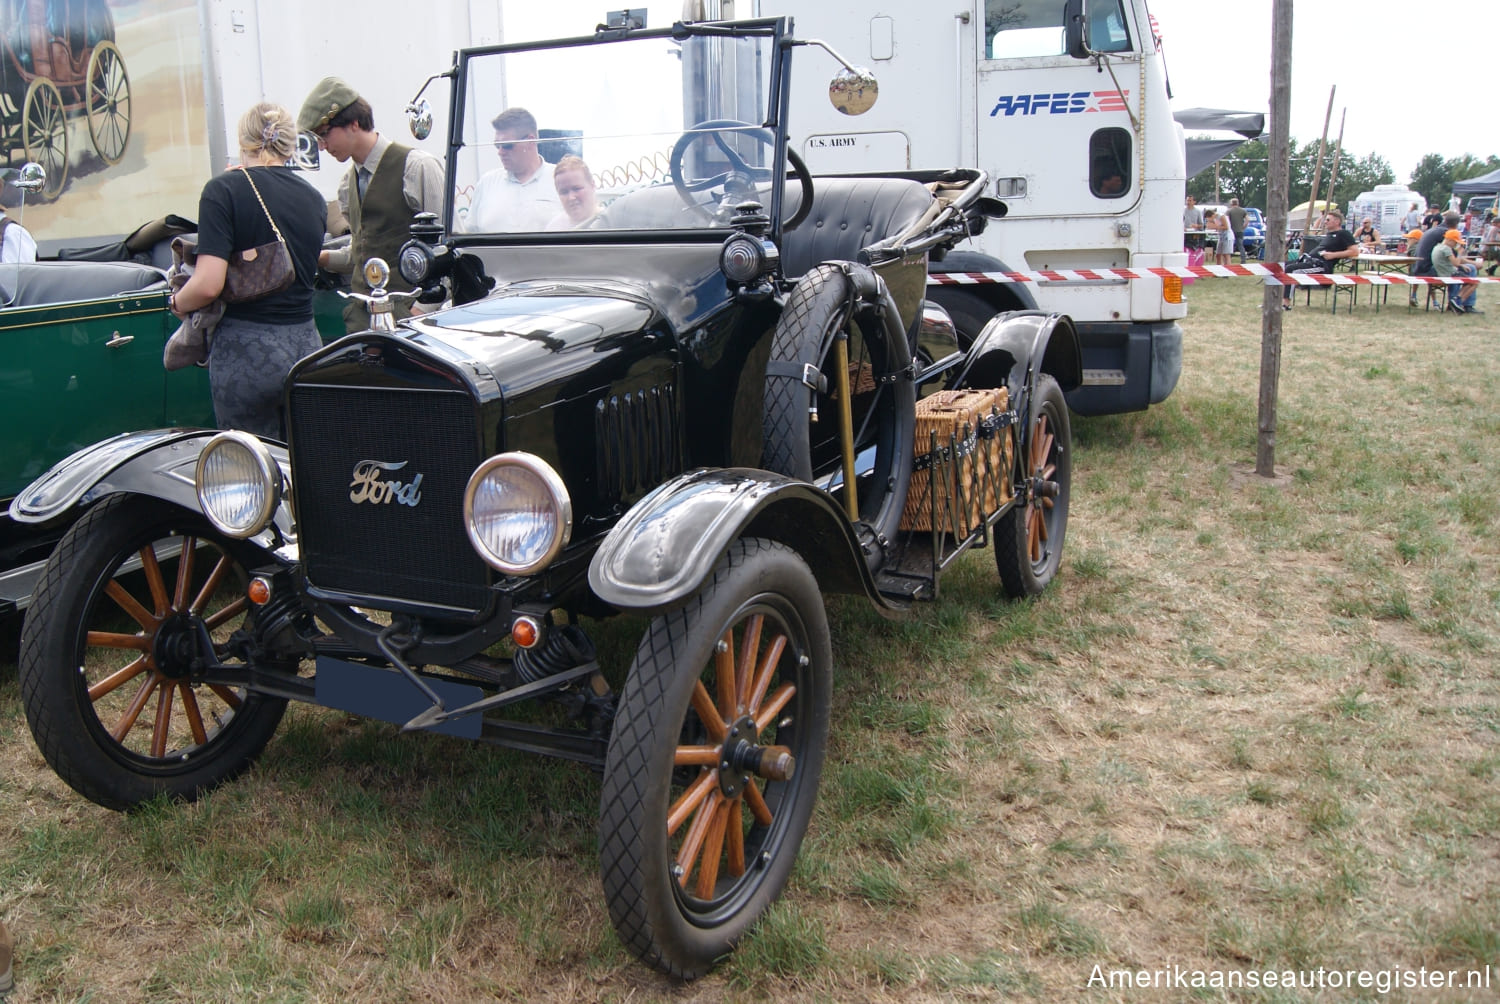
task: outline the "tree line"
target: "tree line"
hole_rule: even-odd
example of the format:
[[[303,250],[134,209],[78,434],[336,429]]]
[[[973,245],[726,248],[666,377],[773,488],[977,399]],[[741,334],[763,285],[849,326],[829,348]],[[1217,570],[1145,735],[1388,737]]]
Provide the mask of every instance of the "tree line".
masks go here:
[[[1238,197],[1243,205],[1265,208],[1268,188],[1268,147],[1263,141],[1255,140],[1243,144],[1232,154],[1188,180],[1187,193],[1200,202],[1226,202],[1231,196]],[[1411,172],[1410,188],[1422,194],[1429,204],[1446,205],[1454,183],[1500,168],[1500,156],[1492,155],[1483,160],[1468,154],[1446,159],[1437,154],[1427,154]],[[1346,150],[1340,156],[1332,200],[1346,209],[1361,193],[1372,190],[1376,185],[1395,183],[1395,175],[1389,163],[1377,153],[1360,157]],[[1294,138],[1289,140],[1290,186],[1289,205],[1294,206],[1312,199],[1311,186],[1318,150],[1317,140],[1300,146]],[[1324,157],[1318,197],[1327,199],[1333,156],[1331,143]],[[1215,197],[1215,167],[1217,171],[1218,198]]]

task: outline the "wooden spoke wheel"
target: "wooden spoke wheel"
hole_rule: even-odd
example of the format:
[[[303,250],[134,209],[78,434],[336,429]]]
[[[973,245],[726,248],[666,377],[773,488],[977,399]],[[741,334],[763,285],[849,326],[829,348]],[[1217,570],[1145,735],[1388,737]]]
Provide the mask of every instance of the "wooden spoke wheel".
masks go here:
[[[644,961],[682,979],[702,974],[737,941],[784,887],[810,817],[824,754],[828,721],[831,652],[821,596],[806,563],[787,547],[758,539],[736,541],[700,593],[683,609],[657,619],[641,643],[614,723],[601,797],[601,870],[612,919],[623,942]]]
[[[24,96],[22,108],[22,143],[26,160],[40,164],[46,171],[46,183],[41,195],[48,200],[56,198],[65,184],[68,167],[68,134],[63,99],[57,87],[48,78],[36,77],[28,86]]]
[[[1036,413],[1020,451],[1018,502],[996,525],[995,552],[998,571],[1007,594],[1017,599],[1039,593],[1051,582],[1060,564],[1067,522],[1071,476],[1071,447],[1068,411],[1061,389],[1051,376],[1039,373],[1034,393],[1037,399]]]
[[[189,799],[245,769],[264,746],[280,721],[286,701],[194,679],[194,670],[203,658],[229,662],[231,634],[248,623],[244,545],[220,536],[200,517],[151,498],[116,496],[96,506],[67,533],[50,558],[23,629],[18,675],[30,726],[44,756],[62,778],[86,797],[108,807],[126,809],[161,794]]]
[[[123,60],[114,42],[102,41],[95,45],[88,64],[86,113],[89,132],[94,148],[107,165],[115,165],[122,159],[131,131],[131,106],[130,83]]]

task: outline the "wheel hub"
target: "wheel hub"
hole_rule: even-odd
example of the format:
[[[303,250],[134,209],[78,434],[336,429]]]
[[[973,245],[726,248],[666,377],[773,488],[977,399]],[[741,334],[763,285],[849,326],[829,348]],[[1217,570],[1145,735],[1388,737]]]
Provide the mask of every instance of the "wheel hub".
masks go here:
[[[173,614],[159,624],[153,639],[152,654],[157,670],[164,676],[171,679],[182,679],[188,676],[198,652],[198,639],[195,619],[184,614]]]
[[[781,746],[762,746],[759,742],[759,730],[753,718],[747,715],[730,724],[721,752],[718,774],[719,788],[725,798],[734,799],[751,783],[752,776],[770,780],[788,780],[795,772],[795,759],[788,748]]]

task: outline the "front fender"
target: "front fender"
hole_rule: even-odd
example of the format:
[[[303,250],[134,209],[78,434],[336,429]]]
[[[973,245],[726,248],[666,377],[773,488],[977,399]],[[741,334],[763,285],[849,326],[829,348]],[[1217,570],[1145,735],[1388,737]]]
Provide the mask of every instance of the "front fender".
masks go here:
[[[9,507],[10,516],[18,523],[44,523],[78,506],[89,506],[105,496],[118,493],[140,494],[158,498],[198,513],[202,511],[196,492],[195,473],[198,457],[206,443],[219,433],[215,430],[171,428],[121,434],[84,448],[59,462],[18,494]],[[289,464],[285,447],[272,442],[266,442],[284,477],[289,480]],[[290,538],[291,518],[283,502],[274,519],[284,538]]]
[[[699,589],[731,542],[743,536],[765,537],[789,545],[807,561],[824,593],[864,593],[885,613],[893,610],[876,589],[852,526],[833,498],[813,485],[768,471],[732,468],[694,470],[668,481],[640,500],[610,532],[589,563],[589,582],[596,595],[618,609],[658,612],[680,603]]]

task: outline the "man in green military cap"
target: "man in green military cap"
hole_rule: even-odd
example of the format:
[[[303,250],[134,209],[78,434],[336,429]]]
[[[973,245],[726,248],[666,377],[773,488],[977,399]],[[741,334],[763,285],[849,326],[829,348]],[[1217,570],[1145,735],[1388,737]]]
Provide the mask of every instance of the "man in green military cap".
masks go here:
[[[361,266],[369,257],[381,257],[392,267],[390,289],[410,289],[395,269],[397,252],[409,236],[410,224],[417,213],[427,211],[442,214],[444,174],[440,161],[425,151],[395,143],[374,130],[372,107],[345,80],[327,76],[313,88],[298,114],[299,129],[317,135],[320,146],[341,163],[351,162],[351,168],[339,186],[339,204],[351,227],[352,238],[347,250],[320,252],[319,267],[350,275],[354,292],[368,293]],[[368,328],[369,317],[362,303],[351,299],[343,311],[347,332]],[[397,306],[398,319],[411,312],[405,304]]]

